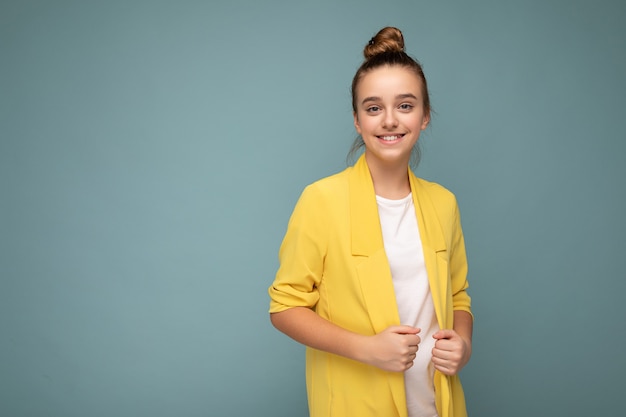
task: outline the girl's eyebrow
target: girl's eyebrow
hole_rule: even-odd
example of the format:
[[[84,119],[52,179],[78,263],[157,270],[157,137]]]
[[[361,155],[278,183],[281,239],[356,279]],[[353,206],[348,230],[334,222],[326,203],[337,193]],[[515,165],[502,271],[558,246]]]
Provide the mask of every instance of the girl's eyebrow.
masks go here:
[[[400,94],[396,96],[396,100],[401,99],[399,100],[410,98],[417,100],[417,98],[414,94],[410,93],[403,93],[405,94]],[[361,103],[363,105],[367,103],[368,102],[374,102],[379,101],[382,99],[379,97],[375,96],[371,96],[363,99]]]
[[[411,98],[417,100],[417,98],[414,94],[410,93],[404,93],[406,94],[401,94],[397,96],[396,95],[396,99],[402,99]]]
[[[370,97],[366,97],[366,98],[362,100],[361,104],[363,105],[367,103],[368,102],[374,102],[382,100],[379,98],[381,97],[371,96]]]

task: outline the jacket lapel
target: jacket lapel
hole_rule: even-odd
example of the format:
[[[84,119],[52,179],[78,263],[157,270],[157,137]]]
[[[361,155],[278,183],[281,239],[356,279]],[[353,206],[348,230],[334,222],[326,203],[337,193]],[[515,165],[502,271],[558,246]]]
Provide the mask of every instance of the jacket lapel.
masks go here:
[[[357,271],[370,319],[376,334],[390,326],[399,324],[399,318],[391,274],[387,258],[385,253],[375,193],[369,169],[363,155],[361,156],[350,172],[349,186],[350,198],[351,246],[353,256],[362,258],[357,264]]]
[[[424,256],[428,279],[437,319],[440,328],[447,328],[448,324],[445,310],[447,294],[447,276],[448,272],[446,243],[437,212],[429,195],[424,188],[423,183],[418,180],[410,169],[409,175],[420,235]]]

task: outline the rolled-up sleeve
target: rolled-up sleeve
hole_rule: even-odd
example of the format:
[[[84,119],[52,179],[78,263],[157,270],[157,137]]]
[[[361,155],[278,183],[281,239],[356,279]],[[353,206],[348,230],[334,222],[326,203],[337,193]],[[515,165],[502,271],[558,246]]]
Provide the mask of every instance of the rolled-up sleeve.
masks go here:
[[[279,251],[279,268],[272,284],[269,288],[270,304],[270,313],[280,312],[293,307],[306,307],[313,308],[319,300],[318,288],[323,276],[328,231],[325,219],[326,205],[318,188],[314,184],[305,188],[296,205],[289,221],[286,233]]]

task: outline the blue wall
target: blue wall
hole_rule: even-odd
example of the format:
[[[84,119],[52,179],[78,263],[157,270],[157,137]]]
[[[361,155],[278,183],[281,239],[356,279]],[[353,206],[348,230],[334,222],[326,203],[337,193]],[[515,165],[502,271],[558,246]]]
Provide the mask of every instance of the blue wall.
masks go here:
[[[305,184],[342,169],[354,134],[350,110],[349,83],[361,60],[361,48],[380,27],[394,25],[403,29],[409,52],[423,61],[436,111],[432,126],[422,138],[423,158],[417,174],[448,186],[459,198],[468,248],[476,324],[473,361],[463,372],[470,414],[483,417],[620,415],[625,367],[626,313],[621,301],[625,293],[626,175],[626,104],[626,3],[619,1],[341,1],[31,1],[3,0],[0,11],[0,416],[286,416],[306,416],[303,348],[269,326],[267,289],[277,268],[277,252],[292,207]]]

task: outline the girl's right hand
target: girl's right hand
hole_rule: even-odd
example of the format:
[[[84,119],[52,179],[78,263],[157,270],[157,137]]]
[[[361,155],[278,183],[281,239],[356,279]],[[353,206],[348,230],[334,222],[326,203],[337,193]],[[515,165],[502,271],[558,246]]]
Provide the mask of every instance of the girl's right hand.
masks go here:
[[[417,328],[409,326],[400,325],[398,326],[391,326],[380,333],[365,338],[365,345],[362,351],[364,355],[363,362],[370,364],[386,371],[403,372],[411,368],[421,341],[420,337],[417,335],[421,330]]]

